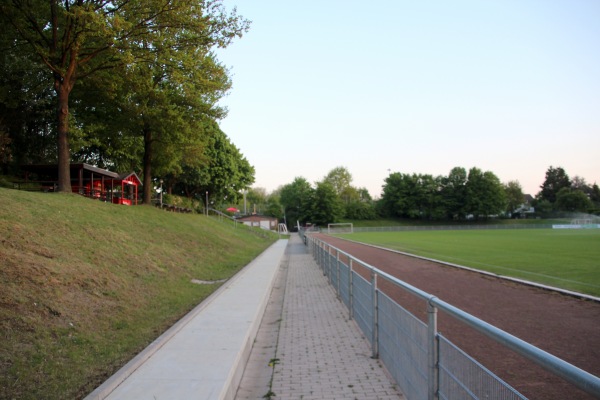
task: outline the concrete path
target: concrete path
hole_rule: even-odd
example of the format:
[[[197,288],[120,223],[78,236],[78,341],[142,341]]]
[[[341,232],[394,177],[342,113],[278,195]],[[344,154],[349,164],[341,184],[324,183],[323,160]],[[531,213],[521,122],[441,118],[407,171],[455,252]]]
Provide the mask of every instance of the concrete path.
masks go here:
[[[133,399],[137,400],[188,399],[204,400],[310,399],[403,399],[378,360],[370,358],[370,347],[354,322],[348,319],[348,312],[339,300],[297,234],[292,234],[290,240],[278,241],[181,320],[85,399]]]
[[[255,338],[280,264],[286,248],[288,240],[280,240],[264,252],[164,334],[85,399],[134,399],[138,400],[187,399],[233,399]]]
[[[337,299],[333,290],[297,235],[292,235],[278,276],[236,397],[237,400],[269,398],[278,399],[403,399],[402,394],[398,391],[379,361],[372,359],[370,346],[354,322],[348,319],[348,313],[343,304]]]

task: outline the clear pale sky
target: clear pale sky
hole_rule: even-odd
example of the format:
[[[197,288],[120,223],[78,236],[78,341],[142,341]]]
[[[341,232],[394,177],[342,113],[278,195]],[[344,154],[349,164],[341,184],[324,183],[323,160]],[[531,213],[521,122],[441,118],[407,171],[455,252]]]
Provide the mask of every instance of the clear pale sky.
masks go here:
[[[250,32],[226,49],[218,52],[218,58],[232,70],[233,89],[221,103],[229,109],[229,114],[219,125],[256,169],[255,187],[263,187],[269,192],[301,175],[312,183],[319,181],[334,167],[345,166],[353,176],[353,186],[367,188],[375,198],[380,196],[384,179],[392,172],[447,175],[453,167],[476,168],[495,173],[503,183],[517,179],[526,193],[536,195],[549,166],[562,167],[570,177],[581,176],[590,184],[600,183],[600,0],[481,0],[463,1],[379,0],[365,1],[343,0],[224,0],[224,5],[252,21]]]

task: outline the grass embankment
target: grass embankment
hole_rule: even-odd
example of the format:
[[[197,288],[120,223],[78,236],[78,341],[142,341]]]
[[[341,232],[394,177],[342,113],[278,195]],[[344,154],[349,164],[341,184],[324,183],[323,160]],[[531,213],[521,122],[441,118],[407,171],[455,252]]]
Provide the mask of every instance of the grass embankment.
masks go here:
[[[500,230],[464,230],[383,232],[356,233],[339,236],[358,241],[491,272],[501,275],[510,276],[595,296],[600,296],[600,269],[598,265],[600,258],[600,230],[596,229],[573,230],[569,229],[504,229]]]
[[[221,222],[198,215],[169,213],[147,206],[130,207],[108,204],[74,195],[30,193],[0,188],[0,348],[0,398],[37,399],[81,398],[90,392],[187,312],[218,288],[219,284],[201,285],[192,283],[192,279],[210,281],[229,278],[271,244],[278,236],[249,233],[249,228]]]

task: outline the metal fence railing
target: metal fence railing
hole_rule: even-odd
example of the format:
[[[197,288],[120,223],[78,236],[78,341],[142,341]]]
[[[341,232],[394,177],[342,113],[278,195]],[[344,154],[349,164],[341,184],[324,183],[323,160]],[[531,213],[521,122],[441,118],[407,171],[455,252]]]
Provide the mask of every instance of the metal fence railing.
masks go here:
[[[451,342],[437,331],[437,318],[438,310],[482,333],[498,343],[516,352],[595,397],[600,399],[600,378],[578,368],[447,303],[376,268],[357,259],[351,255],[312,236],[301,232],[310,252],[349,311],[350,318],[354,319],[371,344],[373,357],[379,357],[409,400],[424,399],[524,399],[526,398]],[[382,284],[393,285],[427,302],[427,323],[422,321],[384,293],[381,289]]]

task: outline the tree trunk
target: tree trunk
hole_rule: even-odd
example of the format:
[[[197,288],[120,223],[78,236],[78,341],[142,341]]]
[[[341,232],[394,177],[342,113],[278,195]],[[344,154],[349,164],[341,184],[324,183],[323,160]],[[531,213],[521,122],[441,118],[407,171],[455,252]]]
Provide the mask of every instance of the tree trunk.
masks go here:
[[[55,90],[57,94],[57,113],[58,147],[58,192],[72,192],[70,170],[70,158],[69,139],[68,135],[69,131],[69,107],[68,105],[70,90],[72,86],[66,83],[59,78],[55,78]]]
[[[152,181],[151,171],[152,149],[152,132],[149,127],[145,126],[143,131],[144,135],[144,146],[143,169],[143,204],[149,205],[151,204],[152,188],[153,188]]]

